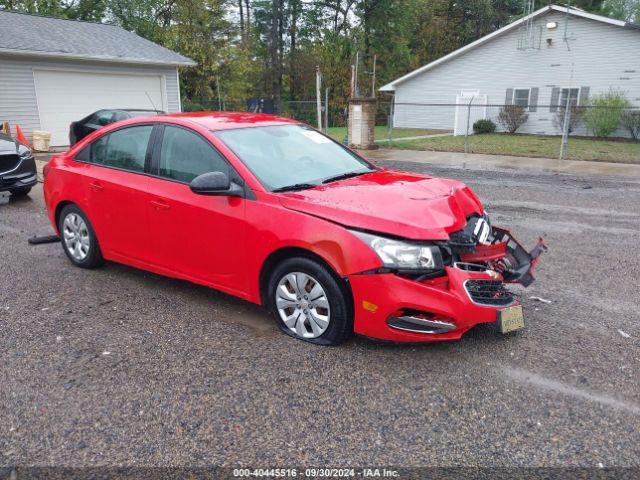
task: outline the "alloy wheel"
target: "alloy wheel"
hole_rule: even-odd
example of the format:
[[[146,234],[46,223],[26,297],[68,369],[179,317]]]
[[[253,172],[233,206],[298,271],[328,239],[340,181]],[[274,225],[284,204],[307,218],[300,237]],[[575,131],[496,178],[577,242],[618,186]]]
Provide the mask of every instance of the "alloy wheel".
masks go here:
[[[79,215],[75,213],[70,213],[64,218],[63,225],[63,238],[66,249],[73,258],[78,261],[83,261],[89,253],[90,247],[90,236],[88,228],[83,218]]]
[[[277,310],[282,321],[296,336],[309,339],[321,336],[329,326],[330,320],[330,307],[328,298],[324,289],[317,279],[305,273],[299,272],[291,272],[282,277],[278,283],[275,295]]]

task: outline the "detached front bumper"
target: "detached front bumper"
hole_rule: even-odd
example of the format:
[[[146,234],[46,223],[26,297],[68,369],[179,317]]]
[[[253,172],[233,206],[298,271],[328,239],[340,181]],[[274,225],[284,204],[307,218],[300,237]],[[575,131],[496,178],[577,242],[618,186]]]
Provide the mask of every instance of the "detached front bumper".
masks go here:
[[[351,275],[349,279],[353,294],[355,311],[354,332],[368,337],[397,342],[417,342],[451,340],[460,339],[465,332],[480,323],[495,323],[501,310],[519,305],[517,298],[507,289],[505,283],[520,283],[527,287],[533,280],[532,271],[540,255],[546,248],[542,241],[528,254],[507,231],[496,229],[500,235],[496,235],[494,244],[479,249],[449,266],[445,267],[444,275],[436,278],[417,280],[392,273],[371,273]]]

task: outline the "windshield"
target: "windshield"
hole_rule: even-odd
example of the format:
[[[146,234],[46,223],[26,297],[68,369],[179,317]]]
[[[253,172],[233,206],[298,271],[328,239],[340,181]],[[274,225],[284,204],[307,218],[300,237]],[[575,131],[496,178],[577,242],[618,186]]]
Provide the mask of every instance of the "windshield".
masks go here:
[[[279,125],[277,126],[255,127],[220,131],[214,132],[247,166],[267,189],[274,191],[280,191],[310,188],[337,177],[348,177],[376,170],[373,166],[338,143],[304,125]]]

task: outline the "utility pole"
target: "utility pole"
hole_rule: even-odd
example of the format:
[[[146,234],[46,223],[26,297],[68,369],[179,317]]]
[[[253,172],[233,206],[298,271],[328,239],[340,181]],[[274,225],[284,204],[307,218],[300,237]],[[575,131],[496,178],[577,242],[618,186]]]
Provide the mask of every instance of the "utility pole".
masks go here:
[[[467,118],[465,134],[464,145],[464,149],[465,153],[469,153],[469,145],[468,140],[470,121],[470,115],[472,103],[475,97],[476,96],[472,96],[470,101],[469,101],[467,114]]]
[[[318,129],[322,131],[322,107],[321,102],[322,104],[321,95],[321,76],[320,67],[316,65],[316,93],[317,115],[317,121]]]
[[[359,97],[358,75],[359,61],[359,51],[356,52],[355,74],[354,95],[355,97]]]
[[[371,97],[375,98],[376,96],[375,83],[376,85],[376,66],[377,56],[378,55],[374,54],[373,64],[372,77],[372,90]]]
[[[216,85],[218,101],[218,110],[222,111],[223,109],[222,105],[220,91],[219,78],[220,77],[216,76]]]
[[[324,116],[325,122],[324,120],[325,128],[325,132],[329,131],[328,130],[329,112],[329,87],[325,88],[325,103],[324,108],[325,108],[324,112]]]
[[[574,67],[572,63],[572,65],[569,86],[567,92],[567,97],[565,105],[564,117],[563,122],[563,131],[560,149],[560,154],[559,159],[564,160],[566,156],[568,148],[568,138],[570,118],[571,102],[571,94],[573,79]]]

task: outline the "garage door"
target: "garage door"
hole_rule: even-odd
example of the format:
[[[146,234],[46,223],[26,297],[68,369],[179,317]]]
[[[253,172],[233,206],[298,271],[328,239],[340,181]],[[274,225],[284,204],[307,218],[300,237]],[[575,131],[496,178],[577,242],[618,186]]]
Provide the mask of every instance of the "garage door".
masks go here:
[[[163,78],[159,75],[141,75],[38,70],[34,70],[34,75],[41,128],[52,133],[51,146],[65,146],[69,144],[68,135],[70,123],[81,119],[96,110],[114,108],[155,109],[166,110],[163,91]]]

